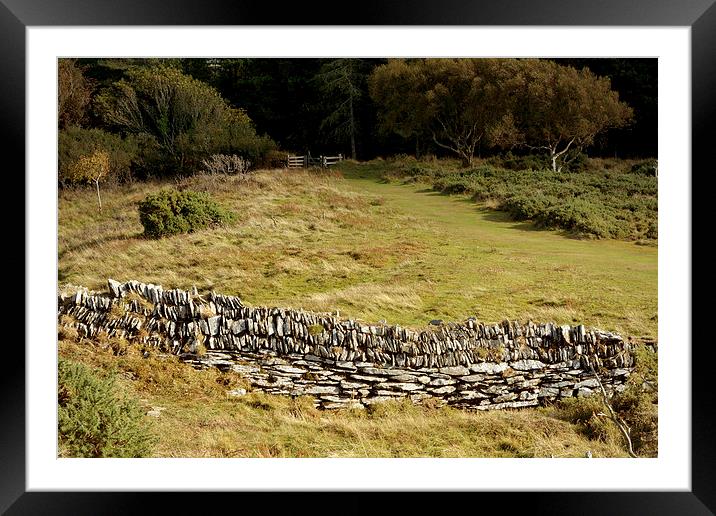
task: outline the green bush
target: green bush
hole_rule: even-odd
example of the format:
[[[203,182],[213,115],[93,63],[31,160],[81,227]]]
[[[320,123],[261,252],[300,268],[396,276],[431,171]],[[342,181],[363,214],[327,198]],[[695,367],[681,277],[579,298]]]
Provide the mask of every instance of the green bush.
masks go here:
[[[213,154],[238,155],[252,163],[260,166],[271,151],[276,149],[276,144],[267,135],[258,135],[252,121],[244,110],[231,107],[215,88],[194,78],[171,66],[161,65],[147,67],[137,66],[128,68],[125,72],[123,78],[100,91],[95,100],[95,108],[105,124],[115,130],[152,139],[156,144],[156,152],[162,158],[154,163],[153,175],[186,175],[196,173],[201,167],[201,160]]]
[[[506,211],[516,220],[534,220],[539,218],[540,216],[559,202],[556,198],[537,193],[533,195],[523,194],[516,194],[510,196],[502,202],[500,206],[502,210]]]
[[[524,170],[547,170],[551,168],[551,165],[548,156],[545,154],[533,155],[535,154],[523,155],[515,155],[511,151],[502,156],[491,158],[490,162],[505,169],[517,171]]]
[[[565,165],[563,169],[569,172],[583,172],[588,169],[589,165],[589,158],[586,153],[579,150],[570,150],[565,157],[567,157]]]
[[[635,174],[639,174],[649,176],[657,176],[657,160],[653,160],[648,160],[634,164],[631,168],[631,173]]]
[[[138,204],[140,220],[144,228],[144,235],[150,238],[157,238],[174,234],[192,232],[214,225],[230,222],[233,218],[233,214],[225,210],[219,205],[206,193],[190,191],[163,190],[156,194],[148,196]]]
[[[61,455],[75,457],[144,457],[150,454],[156,440],[144,420],[143,412],[133,400],[120,397],[116,391],[113,377],[101,378],[85,365],[60,359],[58,365],[58,436]]]
[[[139,137],[131,136],[123,138],[118,135],[98,129],[85,129],[77,127],[69,127],[58,132],[58,164],[59,182],[63,185],[69,185],[73,183],[71,168],[82,157],[89,156],[98,151],[105,151],[109,156],[110,168],[108,177],[121,181],[126,181],[132,178],[134,169],[141,160],[142,149],[145,145]]]
[[[267,151],[265,155],[260,157],[259,161],[256,164],[256,168],[263,168],[268,169],[283,168],[286,166],[287,156],[287,152],[275,148]]]

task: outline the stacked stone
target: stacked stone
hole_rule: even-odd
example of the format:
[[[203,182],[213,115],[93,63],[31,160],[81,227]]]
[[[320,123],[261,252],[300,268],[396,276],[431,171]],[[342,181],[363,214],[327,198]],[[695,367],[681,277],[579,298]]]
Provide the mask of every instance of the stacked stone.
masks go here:
[[[440,403],[481,409],[529,406],[564,397],[589,395],[599,386],[591,367],[601,370],[606,390],[622,389],[633,365],[629,344],[616,334],[578,326],[508,322],[488,325],[470,319],[460,324],[449,324],[421,331],[386,325],[368,325],[352,320],[342,320],[333,315],[286,309],[244,306],[238,297],[210,293],[205,300],[195,292],[164,290],[159,286],[132,281],[122,284],[109,279],[110,296],[81,291],[60,298],[59,314],[71,316],[64,324],[73,325],[83,336],[93,337],[102,330],[113,336],[142,340],[195,362],[200,343],[209,350],[200,363],[232,368],[245,375],[258,390],[289,395],[313,395],[320,407],[359,406],[397,397],[410,397],[416,404],[433,397]],[[136,295],[129,303],[119,301],[131,293]],[[245,367],[236,361],[253,363]]]
[[[600,383],[591,373],[571,363],[546,364],[528,360],[495,363],[487,362],[464,366],[409,369],[377,366],[370,362],[345,362],[326,359],[313,355],[291,354],[280,356],[271,351],[251,352],[211,351],[199,359],[190,359],[195,365],[236,371],[250,381],[255,388],[273,394],[314,397],[316,406],[323,408],[359,407],[391,399],[406,397],[419,404],[430,398],[433,403],[481,410],[535,406],[547,400],[555,400],[560,398],[590,396]],[[627,367],[603,371],[601,380],[607,392],[622,391],[630,371]]]

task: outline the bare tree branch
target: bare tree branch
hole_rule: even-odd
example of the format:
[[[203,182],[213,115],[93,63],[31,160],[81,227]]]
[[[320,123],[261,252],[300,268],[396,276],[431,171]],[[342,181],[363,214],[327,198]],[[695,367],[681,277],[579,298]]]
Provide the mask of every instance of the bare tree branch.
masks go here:
[[[620,418],[610,403],[609,398],[600,377],[595,370],[592,364],[592,362],[588,357],[587,362],[593,374],[599,385],[603,399],[603,401],[609,412],[609,417],[616,425],[623,435],[627,443],[628,452],[631,457],[636,458],[638,457],[634,451],[631,438],[631,430],[621,417]]]

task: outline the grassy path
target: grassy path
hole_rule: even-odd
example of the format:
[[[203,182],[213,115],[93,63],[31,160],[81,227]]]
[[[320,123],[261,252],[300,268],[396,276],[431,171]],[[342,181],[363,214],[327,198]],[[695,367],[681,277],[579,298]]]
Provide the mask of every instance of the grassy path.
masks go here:
[[[352,188],[384,197],[388,204],[415,218],[415,226],[402,228],[406,235],[428,235],[434,243],[432,267],[443,266],[434,295],[426,300],[435,316],[447,316],[438,308],[441,296],[463,299],[462,306],[485,320],[497,320],[503,316],[522,318],[529,316],[566,322],[584,322],[641,336],[656,337],[657,295],[657,249],[614,240],[582,240],[566,237],[558,231],[537,230],[529,224],[511,221],[507,215],[481,206],[462,196],[447,196],[421,186],[386,183],[379,178],[379,165],[348,165],[342,172]]]
[[[197,177],[186,180],[182,186],[207,191],[240,216],[233,226],[153,241],[142,238],[135,202],[167,185],[147,183],[109,189],[104,195],[104,213],[97,213],[91,191],[62,191],[59,208],[59,281],[104,289],[106,278],[137,279],[172,287],[209,289],[242,296],[249,304],[301,307],[321,311],[340,310],[342,316],[421,327],[432,319],[462,320],[471,315],[490,323],[506,318],[567,323],[578,322],[639,337],[657,337],[657,249],[619,241],[576,240],[552,231],[534,230],[527,224],[509,221],[505,215],[479,206],[463,197],[442,195],[420,187],[385,183],[379,179],[380,164],[344,164],[337,173],[270,171],[259,173],[252,183],[240,183],[231,178]]]

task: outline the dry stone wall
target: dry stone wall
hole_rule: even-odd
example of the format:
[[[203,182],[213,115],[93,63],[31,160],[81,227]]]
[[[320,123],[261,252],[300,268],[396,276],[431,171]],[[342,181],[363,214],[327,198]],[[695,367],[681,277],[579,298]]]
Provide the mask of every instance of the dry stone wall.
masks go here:
[[[446,404],[479,410],[533,406],[548,400],[593,394],[600,386],[591,366],[598,370],[606,391],[622,390],[634,364],[629,344],[616,334],[579,326],[507,322],[486,325],[474,319],[417,330],[387,325],[374,325],[326,314],[290,309],[245,306],[238,297],[178,290],[132,281],[121,283],[109,279],[109,294],[93,293],[83,289],[59,297],[59,324],[73,327],[84,337],[96,337],[100,331],[114,337],[140,341],[178,355],[198,367],[213,366],[237,371],[250,381],[255,390],[292,396],[311,395],[320,408],[361,407],[393,398],[408,397],[416,403]]]

